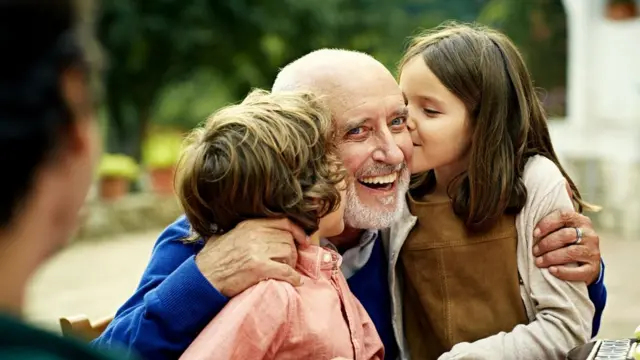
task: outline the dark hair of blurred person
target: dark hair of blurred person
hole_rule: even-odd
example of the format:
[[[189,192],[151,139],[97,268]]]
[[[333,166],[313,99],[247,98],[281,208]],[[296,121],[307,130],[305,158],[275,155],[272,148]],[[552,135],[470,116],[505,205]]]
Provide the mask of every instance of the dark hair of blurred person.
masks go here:
[[[91,351],[79,342],[62,338],[27,325],[21,321],[26,286],[30,278],[42,263],[64,246],[76,226],[78,214],[91,184],[94,164],[99,152],[97,129],[89,87],[89,72],[82,48],[75,32],[76,19],[72,0],[0,0],[0,51],[3,55],[0,61],[0,152],[4,169],[0,192],[0,359],[105,359],[109,357]]]

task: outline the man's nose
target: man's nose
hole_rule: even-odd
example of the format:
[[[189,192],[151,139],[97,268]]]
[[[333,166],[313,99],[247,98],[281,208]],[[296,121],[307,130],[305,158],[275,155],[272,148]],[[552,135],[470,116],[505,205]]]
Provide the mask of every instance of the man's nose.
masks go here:
[[[390,133],[386,136],[382,139],[380,146],[374,151],[373,156],[373,160],[393,165],[402,163],[405,161],[404,154],[395,142]]]

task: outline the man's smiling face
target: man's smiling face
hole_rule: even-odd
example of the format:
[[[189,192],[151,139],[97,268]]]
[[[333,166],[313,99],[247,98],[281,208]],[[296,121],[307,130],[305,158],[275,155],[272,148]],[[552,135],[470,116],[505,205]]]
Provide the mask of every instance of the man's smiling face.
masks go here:
[[[332,103],[338,133],[339,153],[350,175],[350,179],[347,190],[347,201],[345,215],[346,224],[352,228],[365,229],[379,229],[388,227],[401,214],[404,202],[404,196],[408,188],[410,173],[407,165],[411,159],[413,147],[407,124],[406,106],[401,92],[395,80],[385,68],[377,68],[363,76],[353,73],[335,95],[340,101]]]
[[[410,177],[408,166],[411,160],[413,145],[407,126],[407,109],[402,93],[392,74],[378,61],[366,54],[346,50],[322,49],[306,55],[283,68],[274,82],[273,91],[309,90],[325,97],[326,101],[332,112],[337,132],[338,151],[348,172],[345,217],[345,224],[352,229],[382,229],[390,226],[401,214]]]

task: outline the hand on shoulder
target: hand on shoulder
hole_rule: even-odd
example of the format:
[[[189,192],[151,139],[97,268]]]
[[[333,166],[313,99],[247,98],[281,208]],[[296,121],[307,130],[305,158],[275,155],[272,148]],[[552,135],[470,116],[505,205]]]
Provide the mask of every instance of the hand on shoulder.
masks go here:
[[[244,221],[227,233],[218,237],[209,239],[203,248],[196,257],[196,263],[201,272],[213,286],[225,296],[232,297],[263,280],[272,279],[284,281],[296,286],[301,283],[301,276],[294,269],[297,259],[296,243],[306,244],[307,238],[302,230],[287,219],[258,219]]]

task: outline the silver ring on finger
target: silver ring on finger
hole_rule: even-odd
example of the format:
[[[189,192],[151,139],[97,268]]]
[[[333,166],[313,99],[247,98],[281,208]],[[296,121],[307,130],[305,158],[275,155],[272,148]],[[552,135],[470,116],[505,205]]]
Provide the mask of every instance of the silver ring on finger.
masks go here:
[[[576,235],[576,240],[572,243],[575,245],[577,245],[581,243],[583,239],[583,234],[582,230],[578,227],[575,227]]]

